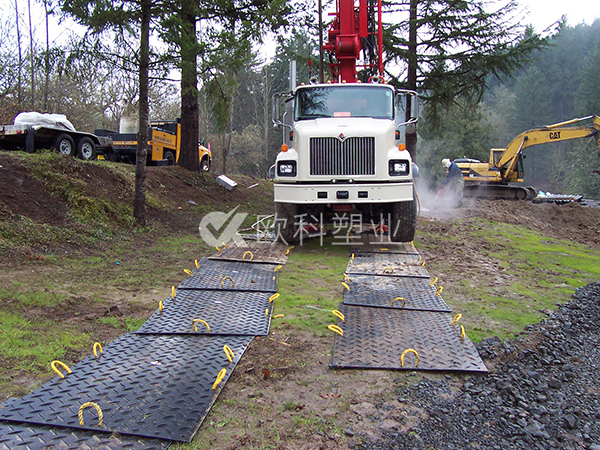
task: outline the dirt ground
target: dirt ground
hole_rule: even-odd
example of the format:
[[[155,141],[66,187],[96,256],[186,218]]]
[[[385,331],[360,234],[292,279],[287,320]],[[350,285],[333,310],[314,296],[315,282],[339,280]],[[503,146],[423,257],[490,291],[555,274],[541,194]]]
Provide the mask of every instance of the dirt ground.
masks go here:
[[[394,395],[402,386],[416,382],[425,375],[413,372],[329,370],[334,337],[295,331],[283,319],[274,319],[269,336],[255,339],[237,367],[199,431],[192,446],[171,448],[232,449],[240,448],[315,449],[353,448],[364,441],[377,439],[383,431],[401,432],[409,429],[425,416],[424,412]],[[454,272],[445,274],[447,282],[458,282],[465,273],[472,277],[504,276],[500,270],[477,256],[480,251],[472,241],[467,231],[481,219],[525,226],[551,238],[566,239],[598,249],[600,245],[600,208],[585,208],[575,203],[563,205],[533,204],[529,202],[468,200],[462,209],[442,212],[424,207],[418,221],[417,242],[430,243],[424,255],[426,260],[453,259]],[[98,326],[98,317],[148,317],[156,306],[156,292],[149,290],[127,291],[107,283],[107,297],[114,299],[101,305],[91,303],[85,294],[73,298],[70,308],[38,307],[20,311],[27,317],[48,317],[91,332],[97,340],[110,341],[123,332],[110,326]],[[157,198],[169,203],[175,197],[179,199],[168,212],[150,210],[151,219],[165,228],[175,230],[196,225],[195,217],[188,214],[190,201],[219,210],[247,202],[253,194],[250,190],[240,190],[236,197],[224,200],[221,188],[209,183],[204,184],[170,170],[150,170],[148,178],[148,191]],[[36,222],[61,225],[71,220],[63,200],[48,194],[38,180],[15,158],[0,154],[0,218],[24,216]],[[103,197],[129,201],[133,194],[131,180],[121,173],[115,174],[93,165],[84,166],[75,162],[64,167],[90,180],[86,187],[91,192],[102,192]],[[19,269],[15,270],[15,259],[3,254],[3,265],[11,265],[11,271],[1,269],[0,287],[30,283],[32,269],[19,260]],[[456,390],[464,383],[465,377],[445,374],[427,374],[426,377],[445,377]],[[429,242],[428,234],[452,236],[452,246]],[[23,378],[24,391],[45,379],[34,380]],[[265,196],[259,200],[268,208],[273,199]],[[13,373],[12,377],[18,378],[23,374]],[[82,355],[71,355],[75,361]],[[36,266],[34,270],[50,270]],[[36,264],[34,253],[31,264]],[[4,367],[11,361],[2,361]]]

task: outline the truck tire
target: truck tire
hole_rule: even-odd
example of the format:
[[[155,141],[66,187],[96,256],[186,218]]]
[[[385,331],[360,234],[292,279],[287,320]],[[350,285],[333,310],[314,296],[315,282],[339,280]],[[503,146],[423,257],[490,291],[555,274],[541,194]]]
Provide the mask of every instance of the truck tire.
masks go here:
[[[201,162],[201,170],[204,172],[208,172],[210,169],[210,162],[208,157],[204,157]]]
[[[392,208],[391,222],[389,225],[389,233],[391,241],[396,242],[413,242],[416,229],[417,219],[417,207],[415,199],[411,201],[393,203]]]
[[[71,136],[64,133],[57,136],[54,141],[53,148],[60,154],[70,156],[75,156],[75,144]]]
[[[163,158],[167,160],[167,165],[170,166],[174,165],[175,163],[175,158],[174,154],[170,151],[165,151],[163,155]]]
[[[96,146],[92,140],[88,137],[82,137],[79,141],[77,146],[78,150],[77,154],[80,159],[88,161],[97,159]]]
[[[296,219],[297,211],[297,204],[283,203],[275,202],[275,208],[276,222],[275,227],[277,235],[277,239],[283,239],[288,244],[295,244],[299,242],[300,238],[300,232],[297,233]]]

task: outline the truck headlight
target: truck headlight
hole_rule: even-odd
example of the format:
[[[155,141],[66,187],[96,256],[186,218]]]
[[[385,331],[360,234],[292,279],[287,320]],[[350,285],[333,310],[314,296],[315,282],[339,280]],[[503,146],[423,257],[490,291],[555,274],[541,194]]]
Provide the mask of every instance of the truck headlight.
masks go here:
[[[389,160],[389,176],[407,176],[410,171],[410,164],[408,160]]]
[[[277,172],[278,176],[283,177],[295,177],[297,173],[296,166],[296,161],[279,161],[277,167]]]

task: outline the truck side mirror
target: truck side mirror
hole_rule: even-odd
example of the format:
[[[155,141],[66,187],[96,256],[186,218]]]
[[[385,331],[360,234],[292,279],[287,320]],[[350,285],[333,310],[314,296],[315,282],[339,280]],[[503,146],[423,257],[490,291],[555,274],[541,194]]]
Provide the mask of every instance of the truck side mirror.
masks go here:
[[[203,146],[204,146],[204,142],[205,142],[204,138],[201,138],[200,141],[200,145]]]

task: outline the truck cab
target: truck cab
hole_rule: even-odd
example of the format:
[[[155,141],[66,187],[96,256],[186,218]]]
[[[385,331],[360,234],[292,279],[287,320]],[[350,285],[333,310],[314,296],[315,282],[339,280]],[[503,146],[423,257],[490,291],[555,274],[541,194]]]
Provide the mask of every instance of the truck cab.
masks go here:
[[[280,233],[286,242],[297,242],[304,217],[330,217],[336,214],[359,214],[363,223],[376,223],[387,226],[391,240],[404,242],[413,240],[416,224],[416,206],[414,184],[414,169],[411,157],[401,140],[400,126],[413,127],[417,118],[404,119],[404,109],[407,99],[416,100],[416,92],[397,90],[392,86],[380,83],[341,83],[337,84],[317,84],[300,86],[290,93],[277,95],[274,102],[274,117],[279,117],[279,104],[283,99],[286,113],[275,123],[284,128],[283,144],[275,162],[274,191],[277,218],[286,222]]]

